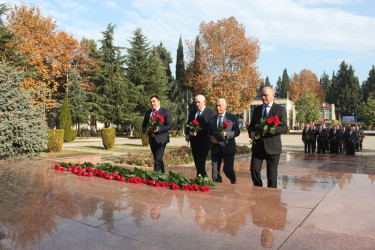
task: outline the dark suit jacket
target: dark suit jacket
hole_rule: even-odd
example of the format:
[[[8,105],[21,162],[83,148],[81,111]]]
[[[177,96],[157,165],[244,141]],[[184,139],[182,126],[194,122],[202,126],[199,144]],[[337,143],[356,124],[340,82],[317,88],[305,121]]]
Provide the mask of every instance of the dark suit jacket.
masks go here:
[[[164,124],[162,124],[159,128],[157,132],[155,132],[155,142],[158,143],[164,144],[169,142],[169,131],[172,130],[173,126],[172,122],[172,118],[171,114],[169,110],[163,107],[160,107],[157,113],[164,117]],[[150,116],[152,112],[152,109],[149,109],[145,114],[144,119],[142,125],[142,130],[144,134],[147,132],[147,126],[150,120]],[[149,137],[149,140],[151,140],[151,137]]]
[[[275,116],[279,116],[280,124],[276,127],[275,134],[263,138],[263,143],[257,143],[253,144],[253,152],[255,153],[261,150],[262,145],[264,145],[264,149],[266,153],[270,155],[279,154],[282,152],[281,134],[287,132],[287,114],[285,108],[273,102],[273,104],[268,114],[267,118]],[[251,120],[248,131],[250,137],[250,133],[255,132],[255,125],[261,123],[263,105],[262,105],[255,108],[252,115]]]
[[[350,131],[348,130],[346,130],[344,136],[345,140],[345,144],[347,145],[351,145],[355,144],[357,135],[355,131],[353,130],[351,135],[350,136]]]
[[[203,141],[209,141],[208,129],[209,121],[214,115],[215,117],[215,112],[211,109],[206,106],[204,110],[201,114],[196,120],[198,121],[201,128],[198,132],[196,136],[190,136],[190,142],[192,143],[192,147],[195,142],[200,143]],[[188,123],[192,122],[195,118],[196,112],[197,114],[197,109],[193,109],[189,114]],[[186,127],[186,135],[190,135],[190,129]]]
[[[311,129],[309,128],[303,128],[302,135],[302,141],[303,139],[304,143],[307,143],[310,139],[311,133]]]
[[[216,154],[221,147],[223,153],[226,154],[235,154],[237,151],[236,143],[235,141],[235,137],[236,137],[240,134],[239,123],[237,116],[226,111],[223,121],[227,121],[230,127],[225,129],[225,130],[227,134],[226,138],[228,139],[224,142],[218,143],[219,144],[214,144],[210,143],[211,149],[211,153]],[[215,133],[218,128],[217,125],[217,114],[210,119],[209,124],[208,133],[210,137],[210,140],[214,138]]]

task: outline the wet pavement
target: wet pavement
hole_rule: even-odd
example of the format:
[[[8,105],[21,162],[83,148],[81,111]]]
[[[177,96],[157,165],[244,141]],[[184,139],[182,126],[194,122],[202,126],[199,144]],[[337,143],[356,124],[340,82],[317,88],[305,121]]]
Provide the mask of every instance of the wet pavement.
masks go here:
[[[239,184],[233,185],[223,176],[224,182],[208,193],[166,189],[153,187],[142,184],[131,184],[91,177],[82,177],[54,170],[52,162],[44,159],[30,160],[0,161],[0,249],[265,249],[375,249],[375,156],[320,155],[289,152],[283,153],[279,167],[278,189],[252,187],[249,170],[250,157],[241,157],[236,160],[235,167]],[[195,170],[191,167],[174,167],[167,170],[181,173],[192,179],[195,175]]]

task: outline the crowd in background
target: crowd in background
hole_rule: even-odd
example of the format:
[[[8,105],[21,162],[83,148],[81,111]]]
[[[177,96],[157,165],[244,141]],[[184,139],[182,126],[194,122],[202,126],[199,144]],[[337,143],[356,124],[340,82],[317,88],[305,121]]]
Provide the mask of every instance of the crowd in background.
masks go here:
[[[316,124],[318,125],[305,124],[302,133],[302,140],[304,144],[304,153],[312,153],[323,154],[327,153],[334,154],[341,154],[345,152],[348,155],[355,155],[355,152],[361,151],[364,138],[364,131],[360,126],[356,125],[352,125],[348,124],[347,126],[334,125],[326,127],[326,124]]]

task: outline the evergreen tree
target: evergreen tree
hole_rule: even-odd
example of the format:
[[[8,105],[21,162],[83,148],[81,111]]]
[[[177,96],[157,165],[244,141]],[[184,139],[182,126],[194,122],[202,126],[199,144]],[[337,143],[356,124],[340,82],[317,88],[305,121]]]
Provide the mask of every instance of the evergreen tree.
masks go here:
[[[66,96],[63,100],[62,107],[61,105],[60,120],[60,129],[64,129],[64,142],[70,142],[72,138],[72,120],[67,97]]]
[[[325,71],[321,77],[319,82],[325,95],[325,100],[328,101],[329,91],[329,87],[330,89],[331,82],[328,75],[327,73],[326,75]]]
[[[176,60],[176,80],[180,82],[180,83],[184,83],[185,73],[185,67],[184,54],[182,40],[181,35],[179,41],[178,46]]]
[[[134,35],[130,41],[130,48],[127,49],[128,53],[126,57],[126,73],[127,79],[137,88],[133,88],[137,91],[132,98],[136,105],[136,109],[140,114],[144,114],[149,108],[149,97],[154,94],[159,96],[163,102],[166,101],[166,89],[168,80],[165,67],[160,59],[160,56],[156,48],[151,49],[146,37],[142,32],[142,28],[137,28],[134,33]]]
[[[289,77],[287,73],[287,69],[284,69],[281,81],[279,77],[279,80],[277,82],[275,94],[276,94],[276,97],[281,98],[287,98],[287,92],[289,81]]]
[[[48,139],[47,127],[44,114],[41,109],[34,106],[30,92],[26,91],[21,87],[22,85],[23,74],[0,62],[0,159],[30,157],[38,155],[41,151],[45,149]]]
[[[340,65],[340,69],[332,80],[331,88],[329,90],[330,96],[332,99],[332,103],[334,103],[336,107],[336,114],[341,114],[342,116],[347,115],[352,115],[359,106],[362,98],[358,78],[354,75],[354,71],[351,65],[349,66],[343,61]]]
[[[90,103],[87,102],[88,98],[87,93],[84,89],[81,88],[81,84],[79,75],[75,70],[71,76],[71,83],[69,89],[68,95],[69,103],[69,108],[71,112],[72,123],[77,125],[78,131],[80,131],[80,124],[85,123],[88,121],[90,113],[89,112]]]
[[[97,89],[96,107],[99,121],[104,122],[106,128],[110,127],[110,123],[120,124],[130,122],[134,117],[134,110],[135,104],[129,101],[133,98],[137,98],[134,95],[134,89],[133,84],[126,79],[125,72],[123,67],[124,59],[121,55],[120,48],[113,45],[114,35],[114,31],[115,25],[109,24],[106,31],[103,32],[104,38],[101,40],[102,46],[99,50],[101,54],[99,62],[98,61],[99,71],[96,76],[95,81]]]
[[[299,99],[295,102],[295,107],[297,115],[296,116],[296,120],[300,122],[301,123],[313,123],[319,120],[320,112],[320,104],[319,100],[315,97],[310,95],[311,94],[305,91],[303,91]]]
[[[363,82],[362,87],[363,100],[366,102],[371,94],[374,96],[375,96],[375,68],[373,64],[371,71],[370,69],[369,74],[369,75],[366,81]]]
[[[262,83],[257,89],[257,97],[260,97],[261,95],[262,90],[264,87],[271,86],[268,76],[266,78]]]

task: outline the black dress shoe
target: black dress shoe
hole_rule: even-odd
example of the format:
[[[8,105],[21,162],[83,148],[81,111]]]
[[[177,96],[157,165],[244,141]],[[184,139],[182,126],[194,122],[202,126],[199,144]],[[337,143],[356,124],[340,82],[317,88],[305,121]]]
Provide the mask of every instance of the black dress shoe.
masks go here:
[[[230,183],[232,184],[237,184],[237,182],[235,181],[233,182]]]

